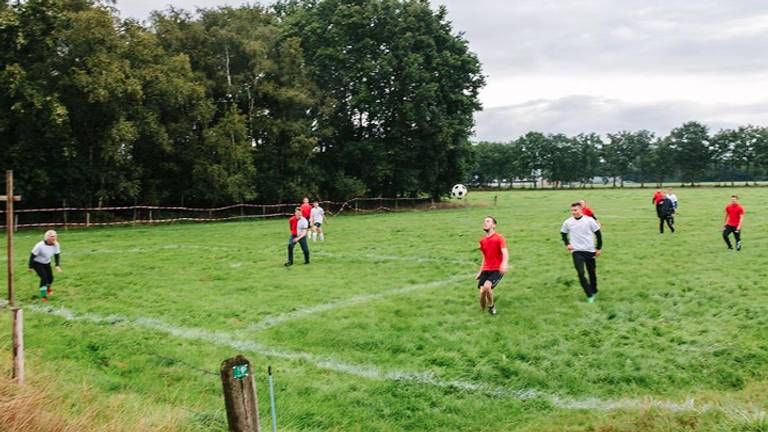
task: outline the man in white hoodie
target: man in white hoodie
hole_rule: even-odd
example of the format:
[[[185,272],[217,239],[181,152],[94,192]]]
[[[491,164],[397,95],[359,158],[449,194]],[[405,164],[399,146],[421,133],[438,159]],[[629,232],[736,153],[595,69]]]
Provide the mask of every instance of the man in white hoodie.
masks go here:
[[[56,231],[50,230],[44,234],[44,240],[37,243],[32,250],[29,260],[28,267],[28,272],[35,271],[40,279],[40,284],[39,288],[41,300],[47,303],[48,297],[54,293],[51,287],[54,279],[51,264],[52,257],[55,262],[55,271],[62,272],[60,260],[61,249],[57,239],[57,235]]]

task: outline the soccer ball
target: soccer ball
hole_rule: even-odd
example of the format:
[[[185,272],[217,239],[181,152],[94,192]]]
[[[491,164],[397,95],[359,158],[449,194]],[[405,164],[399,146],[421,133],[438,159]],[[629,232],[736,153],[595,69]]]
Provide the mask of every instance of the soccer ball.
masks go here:
[[[453,197],[460,199],[465,198],[468,192],[468,191],[466,187],[461,184],[457,184],[452,187],[451,193]]]

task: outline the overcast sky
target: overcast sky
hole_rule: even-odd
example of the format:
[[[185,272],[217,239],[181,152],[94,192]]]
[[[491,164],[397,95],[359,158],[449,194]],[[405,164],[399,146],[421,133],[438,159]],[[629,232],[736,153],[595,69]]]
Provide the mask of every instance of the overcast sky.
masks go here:
[[[662,134],[686,121],[699,119],[714,129],[745,124],[768,124],[768,0],[431,0],[434,5],[445,4],[456,30],[464,32],[471,48],[482,61],[488,83],[481,96],[485,110],[477,114],[476,140],[510,140],[530,130],[575,134],[583,132],[607,133],[624,129],[649,129]],[[150,10],[163,7],[163,2],[144,0],[117,0],[122,16],[146,19]],[[175,0],[166,3],[185,9],[242,4],[239,0]]]

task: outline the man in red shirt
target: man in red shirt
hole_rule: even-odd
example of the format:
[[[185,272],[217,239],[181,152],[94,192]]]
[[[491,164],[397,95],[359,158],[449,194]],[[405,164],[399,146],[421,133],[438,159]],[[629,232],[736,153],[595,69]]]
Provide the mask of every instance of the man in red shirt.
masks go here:
[[[655,206],[657,212],[657,216],[660,220],[663,217],[660,206],[660,203],[664,200],[665,196],[665,194],[660,190],[662,189],[658,188],[657,189],[653,196],[652,201],[652,202]]]
[[[300,207],[301,211],[301,216],[308,220],[309,222],[311,216],[312,206],[309,202],[309,199],[306,195],[303,199],[303,202]]]
[[[294,216],[289,219],[289,227],[291,235],[288,244],[288,260],[284,265],[288,267],[292,266],[294,261],[294,248],[297,243],[300,245],[304,256],[305,264],[310,264],[310,252],[308,248],[307,237],[309,230],[309,222],[302,215],[300,208],[296,206]]]
[[[733,233],[736,241],[736,250],[740,251],[742,247],[741,236],[741,231],[743,220],[743,216],[745,212],[744,208],[739,204],[737,195],[731,195],[731,203],[726,207],[725,212],[723,238],[729,250],[733,248],[729,238],[730,234]]]
[[[495,218],[489,216],[484,219],[483,228],[486,234],[480,241],[480,247],[483,257],[482,265],[476,277],[478,281],[478,288],[480,291],[480,300],[481,310],[485,310],[488,305],[488,312],[492,315],[496,315],[496,311],[493,293],[493,290],[508,270],[508,260],[509,256],[505,238],[495,231],[497,223]]]
[[[580,200],[579,202],[581,205],[582,209],[582,213],[583,215],[588,216],[594,219],[598,225],[599,226],[601,225],[593,210],[589,207],[588,206],[586,201],[584,200]]]

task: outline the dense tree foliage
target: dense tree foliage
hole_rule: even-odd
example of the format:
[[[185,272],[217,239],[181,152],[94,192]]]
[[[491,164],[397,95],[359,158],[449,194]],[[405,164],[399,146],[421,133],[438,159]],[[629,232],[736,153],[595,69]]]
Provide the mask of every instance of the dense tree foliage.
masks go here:
[[[433,10],[426,0],[336,0],[280,2],[270,8],[251,6],[199,10],[194,14],[174,9],[154,13],[147,25],[120,19],[108,2],[93,0],[32,0],[0,4],[0,168],[13,168],[26,204],[102,205],[123,203],[214,204],[248,200],[266,202],[295,199],[306,193],[331,198],[345,198],[356,195],[440,195],[466,176],[473,155],[469,140],[475,111],[479,109],[478,93],[484,82],[478,59],[469,50],[466,40],[452,28],[444,9]]]
[[[557,134],[529,133],[509,143],[482,142],[474,146],[474,158],[468,181],[475,185],[502,187],[502,183],[514,187],[515,181],[543,188],[545,180],[552,188],[567,185],[587,186],[599,182],[610,182],[615,186],[623,186],[626,180],[638,182],[643,186],[648,182],[656,184],[673,181],[690,184],[703,181],[712,181],[720,183],[742,181],[747,183],[768,177],[768,127],[750,126],[721,130],[712,135],[706,126],[696,122],[689,122],[672,130],[668,136],[656,138],[652,132],[644,130],[634,132],[623,131],[602,137],[596,134],[583,134],[573,137]]]

